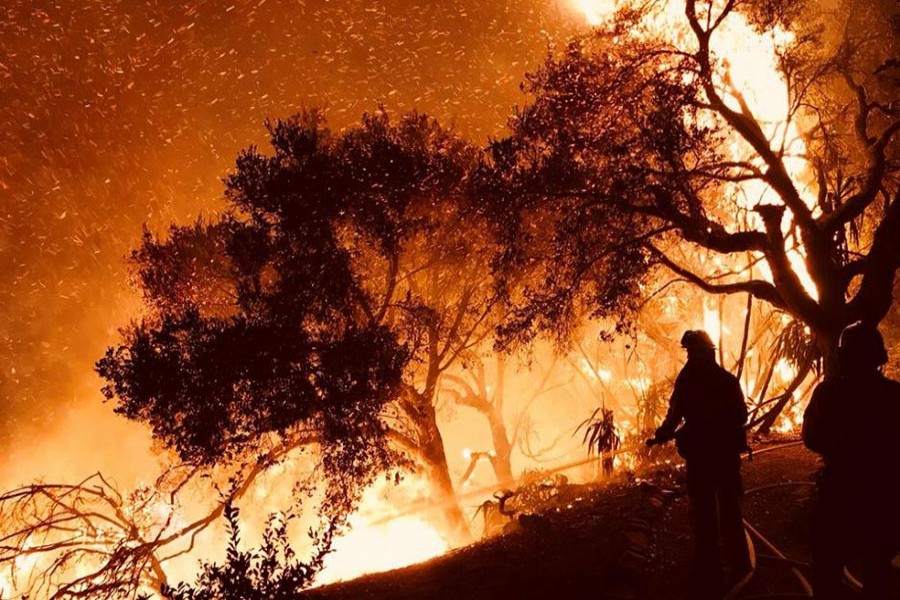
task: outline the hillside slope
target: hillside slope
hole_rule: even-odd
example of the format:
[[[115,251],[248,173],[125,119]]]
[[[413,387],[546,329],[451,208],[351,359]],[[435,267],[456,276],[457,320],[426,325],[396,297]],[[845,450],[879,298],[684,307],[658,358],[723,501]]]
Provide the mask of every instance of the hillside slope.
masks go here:
[[[646,479],[598,486],[570,486],[536,515],[522,520],[520,530],[472,545],[422,564],[311,590],[304,597],[319,600],[375,599],[384,600],[460,600],[572,598],[668,600],[685,596],[690,559],[690,540],[686,499],[682,491],[682,469],[669,469],[646,475]],[[812,487],[810,483],[818,466],[817,458],[797,444],[758,453],[752,462],[744,462],[745,518],[808,576],[808,537]],[[755,597],[776,594],[803,594],[803,590],[789,562],[775,559],[772,550],[757,541],[758,569],[741,597]]]

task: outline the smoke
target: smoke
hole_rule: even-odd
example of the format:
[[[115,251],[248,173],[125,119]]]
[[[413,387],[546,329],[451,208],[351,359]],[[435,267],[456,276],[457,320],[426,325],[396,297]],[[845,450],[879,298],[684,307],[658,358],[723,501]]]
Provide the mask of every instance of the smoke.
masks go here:
[[[227,172],[240,148],[264,141],[263,119],[288,116],[304,106],[325,105],[332,128],[343,128],[382,103],[393,113],[413,108],[432,114],[478,143],[501,130],[513,104],[525,101],[518,88],[523,73],[537,64],[549,40],[561,39],[573,30],[572,15],[558,3],[460,0],[415,4],[399,0],[353,3],[318,0],[192,0],[179,3],[109,0],[57,3],[9,0],[0,7],[0,447],[3,489],[36,478],[70,482],[100,470],[125,490],[150,481],[160,468],[146,429],[114,415],[109,404],[102,404],[92,364],[116,338],[117,328],[140,315],[140,300],[129,284],[125,257],[138,240],[142,223],[156,230],[222,210],[220,178]],[[558,462],[582,448],[570,430],[601,401],[634,405],[634,389],[597,397],[602,385],[588,385],[590,371],[568,365],[555,382],[572,384],[534,403],[531,419],[545,425],[539,432],[523,432],[533,449]],[[487,421],[470,409],[444,404],[441,416],[453,476],[461,477],[472,454],[492,447]],[[541,377],[514,373],[506,416],[513,423]],[[470,479],[473,488],[495,481],[487,462],[481,462]],[[654,379],[673,375],[677,362],[662,366],[656,358]],[[514,470],[537,464],[516,452]],[[615,349],[623,364],[633,353]],[[664,331],[673,341],[681,332]],[[730,349],[740,347],[735,332]]]
[[[86,382],[93,362],[115,338],[115,330],[136,315],[137,299],[129,286],[125,258],[137,241],[143,222],[156,229],[221,209],[221,179],[242,147],[264,140],[263,119],[289,116],[303,106],[326,105],[331,127],[342,128],[381,103],[394,112],[414,108],[430,113],[479,142],[502,128],[513,104],[523,100],[518,85],[525,70],[538,63],[548,39],[571,29],[570,15],[555,3],[479,2],[472,0],[414,4],[392,0],[373,3],[335,3],[324,0],[198,0],[180,3],[148,3],[135,0],[94,0],[76,3],[51,3],[13,0],[0,7],[0,408],[0,448],[47,444],[50,430],[66,437],[69,411],[95,406],[100,396]]]
[[[220,178],[229,170],[239,149],[265,140],[264,119],[288,116],[305,106],[325,105],[331,128],[342,129],[381,104],[394,113],[414,108],[433,115],[478,143],[501,131],[513,105],[525,101],[518,87],[524,73],[542,58],[549,38],[559,39],[573,30],[572,15],[553,3],[455,1],[414,5],[396,0],[374,3],[335,3],[324,0],[198,0],[181,3],[148,3],[136,0],[92,0],[72,4],[13,0],[0,7],[0,409],[0,486],[5,489],[35,480],[74,482],[100,471],[124,492],[153,481],[165,459],[153,446],[147,430],[116,415],[102,402],[93,364],[116,339],[118,328],[140,316],[140,298],[130,284],[126,260],[145,223],[155,231],[222,210]],[[491,439],[481,416],[469,415],[480,427],[477,435],[457,437],[466,447],[487,448]],[[217,559],[222,533],[218,524],[199,540],[206,558]],[[173,569],[175,578],[195,572],[197,556],[191,555]],[[466,466],[460,447],[452,449],[451,463],[457,477]],[[205,504],[187,497],[186,513],[196,512]],[[256,507],[255,520],[283,506]],[[261,524],[247,524],[257,538]],[[476,482],[492,480],[488,470]]]

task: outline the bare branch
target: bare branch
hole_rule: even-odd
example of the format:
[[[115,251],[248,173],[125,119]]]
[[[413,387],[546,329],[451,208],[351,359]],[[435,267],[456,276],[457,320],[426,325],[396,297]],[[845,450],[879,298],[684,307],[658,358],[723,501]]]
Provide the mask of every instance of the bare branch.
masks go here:
[[[856,295],[848,305],[848,311],[852,320],[861,319],[876,323],[880,321],[889,311],[893,301],[892,295],[896,271],[900,268],[900,191],[898,191],[890,205],[887,214],[875,231],[872,246],[862,268],[863,276],[860,287]]]
[[[269,451],[240,476],[239,483],[204,516],[173,531],[168,531],[173,522],[175,495],[200,472],[195,465],[178,465],[165,471],[153,486],[125,497],[99,472],[76,484],[57,484],[35,483],[0,495],[0,507],[4,516],[0,544],[0,565],[14,565],[23,556],[34,556],[47,561],[24,575],[28,580],[13,584],[25,593],[52,598],[90,597],[107,598],[136,595],[141,588],[160,590],[167,582],[164,563],[191,550],[196,537],[222,514],[225,505],[242,497],[260,474],[299,446],[312,441],[304,435],[299,435]],[[146,510],[169,498],[170,512],[161,523],[146,514]],[[188,547],[160,558],[162,551],[184,541],[188,541]],[[70,568],[77,564],[82,573],[74,577]]]
[[[763,280],[754,280],[726,283],[711,283],[708,277],[703,277],[676,263],[654,246],[650,245],[648,247],[660,263],[664,265],[676,274],[709,293],[718,294],[728,294],[742,292],[749,293],[758,298],[768,302],[779,308],[785,308],[786,306],[777,289],[770,283]]]

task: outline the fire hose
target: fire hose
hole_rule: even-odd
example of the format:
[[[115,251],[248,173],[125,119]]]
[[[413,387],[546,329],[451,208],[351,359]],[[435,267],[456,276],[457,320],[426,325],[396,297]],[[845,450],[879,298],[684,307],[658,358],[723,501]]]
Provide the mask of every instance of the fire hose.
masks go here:
[[[801,566],[807,566],[786,557],[777,547],[764,537],[748,522],[744,520],[745,529],[759,539],[761,543],[781,561],[785,563],[792,564],[792,571],[798,579],[808,596],[812,596],[812,589],[808,582],[796,567]],[[745,494],[751,494],[763,491],[785,487],[800,486],[816,486],[815,482],[809,481],[797,481],[793,482],[781,482],[757,487],[746,491]],[[855,577],[849,569],[845,565],[843,572],[845,583],[857,592],[861,592],[863,588],[863,584]]]
[[[745,529],[750,535],[748,535],[748,543],[753,547],[753,543],[749,536],[752,536],[770,552],[783,561],[788,559],[774,544],[765,537],[745,519],[743,521]],[[803,589],[804,594],[808,597],[813,597],[813,591],[809,582],[796,566],[791,566],[791,570]],[[732,598],[736,596],[728,596],[725,598]]]

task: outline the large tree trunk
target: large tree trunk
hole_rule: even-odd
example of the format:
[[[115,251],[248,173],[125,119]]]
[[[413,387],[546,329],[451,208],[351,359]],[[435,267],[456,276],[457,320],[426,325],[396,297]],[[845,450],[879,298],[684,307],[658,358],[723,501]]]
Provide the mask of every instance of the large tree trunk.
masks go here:
[[[468,523],[459,505],[450,475],[442,437],[436,422],[434,409],[430,404],[422,408],[421,420],[417,423],[420,437],[421,457],[425,465],[426,473],[433,486],[441,519],[452,544],[456,546],[466,544],[472,540]]]

